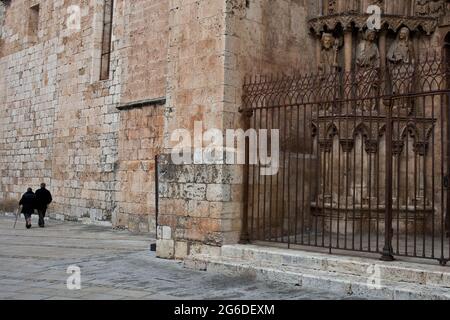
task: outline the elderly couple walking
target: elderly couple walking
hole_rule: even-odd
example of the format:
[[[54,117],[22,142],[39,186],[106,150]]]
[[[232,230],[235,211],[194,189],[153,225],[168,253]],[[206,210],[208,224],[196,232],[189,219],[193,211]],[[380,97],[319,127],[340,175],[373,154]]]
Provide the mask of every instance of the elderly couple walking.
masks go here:
[[[31,228],[31,217],[37,209],[39,217],[39,227],[44,228],[45,224],[44,220],[48,206],[52,201],[52,196],[50,192],[46,188],[45,183],[41,183],[41,188],[34,193],[32,189],[28,188],[27,192],[23,195],[19,203],[22,207],[21,213],[24,214],[26,221],[26,228],[29,229]]]

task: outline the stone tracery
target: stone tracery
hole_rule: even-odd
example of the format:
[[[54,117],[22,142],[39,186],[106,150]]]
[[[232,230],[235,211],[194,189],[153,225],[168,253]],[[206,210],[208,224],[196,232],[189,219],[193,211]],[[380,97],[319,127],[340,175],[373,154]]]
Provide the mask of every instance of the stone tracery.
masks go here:
[[[325,89],[327,82],[323,80],[321,92],[333,92],[343,99],[355,99],[355,105],[340,105],[337,110],[325,103],[319,106],[316,127],[317,146],[321,163],[319,167],[325,170],[319,186],[313,208],[318,215],[329,214],[334,215],[332,208],[339,208],[338,203],[345,203],[361,210],[360,214],[376,202],[384,207],[384,200],[382,196],[370,194],[370,189],[375,189],[374,183],[380,183],[380,174],[375,169],[386,152],[383,141],[386,137],[384,129],[380,127],[385,121],[387,109],[377,97],[385,93],[405,96],[414,91],[415,86],[424,84],[415,83],[415,77],[425,70],[419,70],[414,42],[433,33],[438,24],[438,18],[445,14],[445,1],[434,1],[418,0],[413,2],[405,0],[403,5],[394,6],[393,2],[377,1],[351,1],[344,5],[339,1],[328,1],[324,14],[309,21],[311,30],[320,37],[326,37],[329,43],[325,45],[322,41],[318,69],[322,73],[331,73],[343,70],[342,77],[330,76],[323,79],[340,79],[339,88]],[[426,115],[427,106],[425,102],[412,99],[395,99],[391,108],[396,116],[393,135],[393,166],[400,169],[407,162],[422,170],[426,165],[429,154],[430,137],[436,125],[436,119]],[[434,210],[430,207],[424,177],[415,177],[410,180],[415,186],[406,186],[404,180],[393,177],[394,205],[407,212],[409,206],[421,207],[423,217]],[[382,30],[367,30],[366,25],[368,15],[364,13],[363,7],[373,4],[379,5],[383,9]],[[331,177],[338,169],[356,175],[337,186],[330,186]],[[332,154],[337,154],[335,140],[345,159],[346,168],[333,168],[334,164],[343,162],[334,160]],[[344,39],[344,50],[340,50],[337,45],[331,50],[331,43],[340,37]],[[355,91],[345,89],[354,83]],[[371,170],[366,174],[358,175],[362,170]],[[379,117],[374,123],[373,116]],[[345,198],[338,199],[339,194]],[[340,126],[335,126],[337,120]],[[328,97],[321,93],[321,97]]]

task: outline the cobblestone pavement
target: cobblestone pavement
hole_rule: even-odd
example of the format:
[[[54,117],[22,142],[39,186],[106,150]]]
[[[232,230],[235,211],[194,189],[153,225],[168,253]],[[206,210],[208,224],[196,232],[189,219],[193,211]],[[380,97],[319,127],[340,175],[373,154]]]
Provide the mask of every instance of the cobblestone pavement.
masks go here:
[[[144,235],[133,235],[125,231],[114,231],[109,228],[54,221],[49,221],[45,229],[36,228],[36,220],[31,230],[25,230],[23,220],[19,220],[17,229],[13,230],[14,218],[0,216],[0,299],[25,299],[30,300],[53,299],[98,299],[102,300],[135,299],[175,300],[194,299],[284,299],[349,299],[323,291],[313,291],[283,284],[257,282],[249,278],[229,277],[184,269],[181,263],[157,259],[148,249],[152,240]],[[72,265],[81,267],[82,289],[77,291],[67,290],[67,268]]]

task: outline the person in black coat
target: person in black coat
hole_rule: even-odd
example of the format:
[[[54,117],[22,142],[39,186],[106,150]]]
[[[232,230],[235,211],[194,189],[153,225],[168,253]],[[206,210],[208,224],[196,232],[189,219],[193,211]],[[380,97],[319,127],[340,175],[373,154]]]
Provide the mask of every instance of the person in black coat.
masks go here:
[[[52,201],[52,196],[50,192],[46,189],[46,185],[47,184],[43,183],[41,185],[41,189],[37,190],[36,193],[36,209],[38,210],[39,218],[39,225],[42,229],[45,225],[45,224],[44,220],[48,206]]]
[[[26,221],[26,228],[29,229],[31,228],[31,217],[34,212],[36,204],[36,197],[32,189],[28,188],[27,192],[23,195],[19,203],[22,207],[21,213],[24,214]]]

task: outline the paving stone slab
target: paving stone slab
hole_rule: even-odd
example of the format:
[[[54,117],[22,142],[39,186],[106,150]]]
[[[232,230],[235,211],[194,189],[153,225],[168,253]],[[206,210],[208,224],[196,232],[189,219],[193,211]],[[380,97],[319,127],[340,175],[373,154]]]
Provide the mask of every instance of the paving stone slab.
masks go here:
[[[148,245],[155,240],[141,235],[137,236],[127,232],[116,232],[104,227],[92,227],[69,222],[60,223],[49,220],[46,229],[33,229],[29,232],[23,229],[11,230],[12,217],[0,217],[0,299],[35,299],[64,300],[72,299],[115,300],[136,299],[149,300],[236,299],[281,299],[347,299],[347,295],[330,293],[325,290],[311,290],[290,285],[260,281],[236,274],[226,276],[185,269],[180,262],[157,259],[154,252],[148,251]],[[72,291],[67,289],[66,282],[68,276],[66,272],[69,265],[78,265],[81,269],[81,290]],[[129,249],[124,248],[124,244],[130,245]]]

